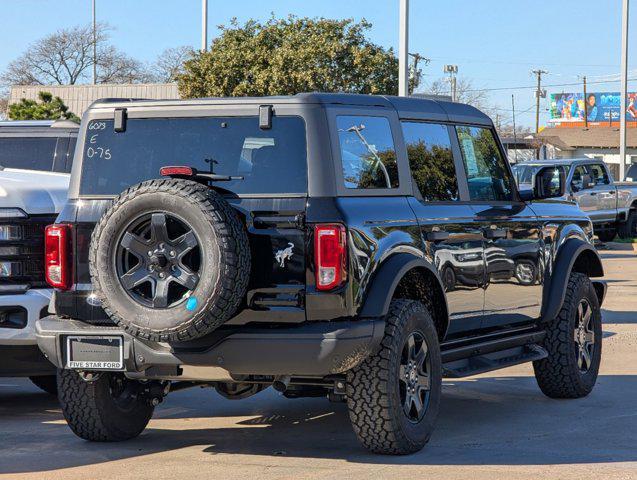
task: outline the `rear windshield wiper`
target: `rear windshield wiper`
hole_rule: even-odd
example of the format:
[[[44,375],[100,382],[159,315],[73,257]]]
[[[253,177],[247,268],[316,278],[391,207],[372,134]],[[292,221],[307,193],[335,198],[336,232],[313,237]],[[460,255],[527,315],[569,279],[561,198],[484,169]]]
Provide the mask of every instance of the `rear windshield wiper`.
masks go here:
[[[234,176],[203,172],[198,171],[196,168],[185,166],[165,166],[160,168],[160,175],[175,178],[188,178],[196,180],[216,181],[226,181],[243,180],[244,176]]]

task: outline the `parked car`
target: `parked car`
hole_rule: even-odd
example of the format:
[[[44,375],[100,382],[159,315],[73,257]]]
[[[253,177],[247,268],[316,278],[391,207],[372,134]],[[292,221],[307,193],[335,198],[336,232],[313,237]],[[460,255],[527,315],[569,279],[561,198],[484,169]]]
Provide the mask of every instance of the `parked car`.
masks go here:
[[[58,385],[62,409],[72,431],[91,441],[126,440],[145,429],[156,405],[172,390],[207,384],[228,398],[242,399],[271,386],[291,398],[322,395],[347,403],[352,425],[362,444],[376,453],[401,454],[417,451],[429,441],[439,411],[442,376],[458,378],[532,361],[540,389],[552,398],[578,398],[588,395],[596,381],[601,355],[601,305],[605,292],[602,264],[592,242],[592,223],[576,204],[545,199],[563,195],[564,183],[558,166],[537,170],[533,189],[519,192],[491,119],[471,106],[433,100],[341,94],[303,94],[289,97],[205,99],[181,101],[106,101],[94,104],[84,116],[67,205],[47,233],[47,277],[54,290],[53,315],[37,321],[38,345],[60,370]],[[512,251],[531,256],[542,271],[534,285],[489,281],[488,257],[513,267]],[[439,252],[446,248],[477,270],[470,285],[445,291]],[[502,240],[515,240],[515,246],[497,247]]]
[[[575,159],[558,159],[526,162],[514,165],[513,170],[522,188],[528,188],[535,171],[545,166],[558,165],[564,168],[567,179],[567,187],[564,198],[569,200],[576,201],[593,222],[596,234],[601,242],[612,241],[617,234],[622,238],[632,238],[637,236],[637,183],[627,182],[615,182],[605,163],[599,160],[588,158],[579,158]]]
[[[56,393],[55,368],[42,354],[37,345],[35,337],[35,321],[46,315],[51,295],[51,289],[46,283],[44,273],[44,228],[54,221],[65,202],[68,188],[70,170],[79,125],[72,122],[29,121],[25,122],[0,122],[0,358],[0,376],[28,376],[38,386],[49,393]]]

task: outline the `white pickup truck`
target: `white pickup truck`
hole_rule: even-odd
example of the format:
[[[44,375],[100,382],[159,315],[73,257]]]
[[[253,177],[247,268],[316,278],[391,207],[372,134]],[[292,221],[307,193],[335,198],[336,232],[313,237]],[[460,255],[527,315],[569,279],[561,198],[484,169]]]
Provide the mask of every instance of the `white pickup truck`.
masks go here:
[[[38,386],[51,394],[56,392],[55,370],[41,353],[36,344],[34,328],[36,320],[47,314],[51,291],[46,284],[44,276],[44,227],[53,222],[66,200],[72,160],[78,128],[76,124],[66,121],[31,121],[27,122],[0,122],[0,359],[0,377],[27,376]]]
[[[531,184],[534,173],[542,166],[563,166],[566,177],[566,185],[565,200],[576,201],[580,207],[590,218],[593,223],[595,233],[602,242],[612,241],[617,234],[622,238],[632,238],[637,237],[637,183],[631,182],[615,182],[605,163],[599,160],[588,158],[576,158],[572,159],[558,159],[522,162],[512,167],[521,190],[531,189]]]

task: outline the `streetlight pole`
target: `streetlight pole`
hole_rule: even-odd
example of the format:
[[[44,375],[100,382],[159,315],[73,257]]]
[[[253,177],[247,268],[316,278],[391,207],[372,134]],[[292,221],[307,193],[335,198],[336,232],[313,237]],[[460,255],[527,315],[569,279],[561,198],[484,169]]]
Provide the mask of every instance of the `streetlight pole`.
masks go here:
[[[96,29],[96,0],[92,0],[92,10],[93,42],[93,84],[96,84],[97,80],[97,63],[96,44],[97,40]]]
[[[202,0],[202,26],[201,51],[204,52],[207,50],[208,38],[207,30],[208,28],[208,0]]]
[[[620,167],[619,172],[620,180],[624,181],[626,158],[626,121],[627,99],[628,60],[628,36],[629,14],[629,0],[623,0],[622,9],[622,23],[621,58],[621,94],[620,109]]]
[[[408,96],[409,73],[408,58],[408,44],[409,36],[408,32],[409,26],[409,0],[399,0],[400,4],[399,11],[399,96]]]
[[[457,101],[456,75],[458,71],[458,65],[445,65],[443,69],[443,73],[448,73],[450,76],[450,90],[452,101],[455,102]]]

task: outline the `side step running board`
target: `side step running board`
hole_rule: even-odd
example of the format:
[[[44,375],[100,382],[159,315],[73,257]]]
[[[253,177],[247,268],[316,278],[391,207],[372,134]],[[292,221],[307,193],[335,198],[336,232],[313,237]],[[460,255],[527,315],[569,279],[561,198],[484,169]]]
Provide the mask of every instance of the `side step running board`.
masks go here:
[[[470,376],[495,370],[519,364],[542,359],[548,357],[548,353],[542,346],[535,344],[528,344],[497,351],[446,362],[443,365],[443,376],[450,378],[458,378]]]

